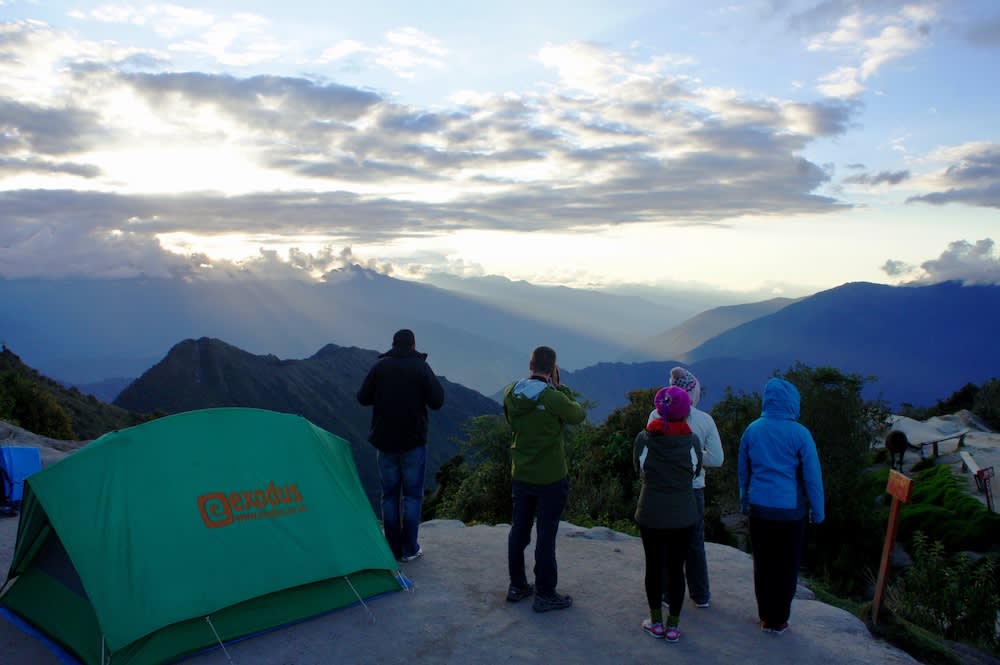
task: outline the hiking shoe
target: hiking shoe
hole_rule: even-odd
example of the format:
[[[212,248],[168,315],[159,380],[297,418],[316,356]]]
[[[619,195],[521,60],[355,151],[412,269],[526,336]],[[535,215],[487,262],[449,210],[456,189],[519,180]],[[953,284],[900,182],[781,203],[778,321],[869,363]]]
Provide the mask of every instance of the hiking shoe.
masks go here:
[[[664,638],[667,643],[674,643],[678,642],[681,635],[681,631],[676,627],[667,627],[665,631]]]
[[[517,602],[533,595],[534,591],[533,585],[529,584],[524,587],[519,587],[514,585],[510,585],[506,597],[507,602]]]
[[[536,594],[533,603],[533,610],[536,612],[543,612],[568,608],[572,605],[572,598],[568,595],[561,595],[554,593],[549,595]]]
[[[787,631],[789,627],[788,622],[785,622],[778,626],[770,626],[763,621],[762,620],[760,624],[762,632],[771,634],[780,635]]]
[[[649,635],[655,639],[664,639],[665,629],[661,622],[654,622],[650,619],[645,619],[642,623],[642,629]]]
[[[400,562],[410,562],[415,560],[423,556],[422,548],[418,546],[418,550],[414,554],[410,555],[405,555],[400,558]]]

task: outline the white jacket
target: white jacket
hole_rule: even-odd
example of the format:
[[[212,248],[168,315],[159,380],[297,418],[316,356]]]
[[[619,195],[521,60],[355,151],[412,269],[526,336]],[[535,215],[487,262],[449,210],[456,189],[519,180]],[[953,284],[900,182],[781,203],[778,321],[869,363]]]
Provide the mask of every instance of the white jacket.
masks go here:
[[[724,452],[716,424],[710,414],[692,406],[687,422],[693,433],[697,435],[701,444],[703,453],[702,458],[702,470],[692,481],[693,488],[702,490],[705,486],[705,467],[720,467],[724,461]],[[658,412],[654,409],[650,414],[647,423],[659,418]]]

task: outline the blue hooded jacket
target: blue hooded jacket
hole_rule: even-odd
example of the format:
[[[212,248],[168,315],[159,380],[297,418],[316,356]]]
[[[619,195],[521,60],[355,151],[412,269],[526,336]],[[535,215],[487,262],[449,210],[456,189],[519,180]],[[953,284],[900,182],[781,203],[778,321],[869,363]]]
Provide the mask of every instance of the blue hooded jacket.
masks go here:
[[[738,469],[740,489],[740,502],[743,512],[774,520],[799,520],[811,514],[811,521],[818,524],[825,520],[824,494],[820,465],[815,443],[809,430],[797,421],[800,411],[800,395],[794,385],[784,379],[772,378],[765,385],[762,415],[748,426],[740,440]]]

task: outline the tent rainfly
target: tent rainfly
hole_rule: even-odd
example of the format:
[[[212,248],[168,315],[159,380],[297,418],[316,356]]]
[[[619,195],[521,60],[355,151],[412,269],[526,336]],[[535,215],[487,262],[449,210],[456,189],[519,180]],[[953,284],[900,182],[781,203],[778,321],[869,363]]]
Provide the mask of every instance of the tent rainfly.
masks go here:
[[[360,483],[348,442],[297,416],[249,408],[218,408],[181,413],[108,434],[26,480],[14,555],[0,603],[88,665],[142,665],[163,663],[230,641],[336,609],[409,585],[388,547]]]

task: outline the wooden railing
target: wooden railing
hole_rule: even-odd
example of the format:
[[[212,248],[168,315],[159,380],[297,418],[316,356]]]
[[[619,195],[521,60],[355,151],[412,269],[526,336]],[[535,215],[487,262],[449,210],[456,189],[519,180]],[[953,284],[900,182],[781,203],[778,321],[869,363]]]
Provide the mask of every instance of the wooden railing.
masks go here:
[[[994,470],[992,466],[984,468],[980,467],[969,452],[965,451],[961,451],[960,455],[963,469],[968,471],[974,476],[977,488],[979,492],[985,495],[988,509],[993,513],[994,509],[991,482],[994,475]]]
[[[925,457],[925,448],[929,446],[932,448],[932,458],[936,458],[940,455],[939,448],[939,444],[943,442],[955,439],[959,440],[957,446],[959,448],[963,447],[965,437],[968,433],[968,431],[963,432],[938,439],[915,444],[911,443],[908,446],[909,449],[917,451],[923,460]]]

